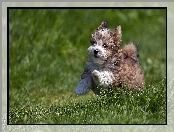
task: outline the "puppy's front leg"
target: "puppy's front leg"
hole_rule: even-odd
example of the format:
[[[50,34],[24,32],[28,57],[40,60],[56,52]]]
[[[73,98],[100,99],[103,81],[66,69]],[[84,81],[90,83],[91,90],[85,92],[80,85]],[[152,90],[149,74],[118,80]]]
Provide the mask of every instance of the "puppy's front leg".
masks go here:
[[[82,79],[80,80],[77,87],[74,92],[75,92],[75,94],[79,95],[83,95],[88,93],[90,89],[92,84],[91,85],[92,81],[91,77],[86,77],[88,78]]]
[[[74,90],[75,94],[79,95],[83,95],[88,93],[92,85],[92,79],[90,74],[87,68],[86,68],[83,73],[81,77],[81,79],[78,84],[76,89]]]
[[[105,88],[112,84],[113,83],[114,77],[112,73],[112,72],[105,70],[107,71],[100,71],[102,72],[95,70],[92,72],[92,76],[94,81],[97,85],[98,86],[104,87]]]

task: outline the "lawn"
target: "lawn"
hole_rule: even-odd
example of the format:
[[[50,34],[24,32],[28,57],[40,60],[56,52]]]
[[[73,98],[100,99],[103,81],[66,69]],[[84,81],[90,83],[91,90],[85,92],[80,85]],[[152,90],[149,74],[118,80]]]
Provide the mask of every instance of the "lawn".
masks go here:
[[[166,36],[166,9],[9,9],[9,16],[9,83],[8,93],[9,109],[9,124],[166,124]],[[84,69],[87,58],[87,49],[90,44],[89,41],[91,33],[98,27],[103,20],[107,20],[109,28],[114,29],[119,23],[122,27],[122,36],[121,48],[125,43],[133,42],[139,47],[139,60],[145,75],[146,83],[144,90],[139,93],[120,88],[112,91],[102,91],[102,95],[98,96],[94,95],[91,90],[87,95],[81,96],[74,95],[74,90],[77,85],[81,75]]]

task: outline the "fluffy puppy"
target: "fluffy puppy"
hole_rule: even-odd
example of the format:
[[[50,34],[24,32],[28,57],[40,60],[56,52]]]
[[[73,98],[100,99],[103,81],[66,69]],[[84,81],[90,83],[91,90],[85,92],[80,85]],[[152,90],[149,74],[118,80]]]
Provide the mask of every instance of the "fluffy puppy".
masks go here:
[[[132,43],[130,43],[124,46],[123,49],[119,49],[122,35],[121,28],[119,24],[114,31],[107,28],[108,23],[106,22],[108,21],[103,21],[99,27],[92,33],[90,41],[91,45],[88,49],[88,58],[85,69],[81,76],[81,78],[74,92],[78,95],[83,95],[87,93],[91,89],[95,94],[99,94],[100,92],[100,88],[102,88],[106,89],[112,87],[125,87],[135,91],[140,91],[143,87],[145,83],[144,76],[139,64],[136,46]]]

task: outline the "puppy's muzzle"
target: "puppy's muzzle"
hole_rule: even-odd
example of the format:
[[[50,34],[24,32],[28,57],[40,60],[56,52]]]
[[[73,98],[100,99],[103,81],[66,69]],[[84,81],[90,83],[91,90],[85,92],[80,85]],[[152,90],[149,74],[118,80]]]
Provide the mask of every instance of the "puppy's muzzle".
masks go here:
[[[96,49],[94,51],[94,57],[97,58],[97,55],[99,51],[100,50]]]

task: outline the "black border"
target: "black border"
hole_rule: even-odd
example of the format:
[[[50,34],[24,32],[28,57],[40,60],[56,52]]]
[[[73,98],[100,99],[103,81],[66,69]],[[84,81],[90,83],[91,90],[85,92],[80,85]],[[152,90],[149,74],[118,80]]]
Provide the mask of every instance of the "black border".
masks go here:
[[[168,110],[167,103],[167,7],[7,7],[7,125],[167,125],[167,108]],[[11,9],[166,9],[166,123],[164,124],[9,124],[9,102],[10,104],[9,97],[9,58],[10,60],[9,55],[9,10]]]

